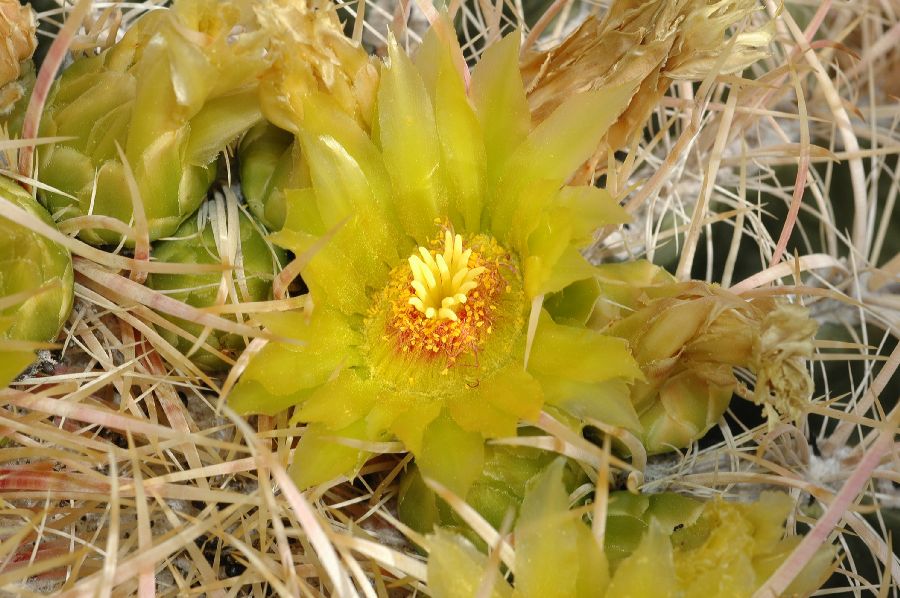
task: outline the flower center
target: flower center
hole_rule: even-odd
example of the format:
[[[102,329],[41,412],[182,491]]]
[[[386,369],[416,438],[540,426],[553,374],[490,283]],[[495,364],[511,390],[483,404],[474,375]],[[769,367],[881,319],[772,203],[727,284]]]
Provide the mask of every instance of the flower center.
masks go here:
[[[414,253],[408,259],[412,274],[411,286],[415,294],[407,301],[428,319],[458,321],[457,310],[469,300],[467,294],[478,286],[478,278],[485,270],[484,266],[470,267],[469,263],[472,253],[471,249],[463,250],[462,236],[458,234],[454,236],[449,230],[445,232],[443,252],[433,252],[424,247],[418,247],[418,256]]]
[[[430,389],[442,384],[466,384],[506,363],[520,340],[525,306],[523,286],[518,263],[514,256],[489,236],[482,234],[465,237],[443,228],[431,243],[415,249],[412,255],[391,270],[386,286],[374,295],[366,319],[366,351],[370,365],[384,378],[394,380],[398,388],[425,386]]]

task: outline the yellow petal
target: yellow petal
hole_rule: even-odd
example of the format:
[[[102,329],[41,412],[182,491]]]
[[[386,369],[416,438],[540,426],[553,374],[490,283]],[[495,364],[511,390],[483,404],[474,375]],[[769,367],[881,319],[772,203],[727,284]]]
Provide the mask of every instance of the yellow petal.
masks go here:
[[[552,321],[545,310],[540,317],[533,344],[529,361],[529,368],[537,373],[589,383],[600,382],[615,378],[635,379],[643,377],[624,340],[604,335],[592,330],[560,325]]]

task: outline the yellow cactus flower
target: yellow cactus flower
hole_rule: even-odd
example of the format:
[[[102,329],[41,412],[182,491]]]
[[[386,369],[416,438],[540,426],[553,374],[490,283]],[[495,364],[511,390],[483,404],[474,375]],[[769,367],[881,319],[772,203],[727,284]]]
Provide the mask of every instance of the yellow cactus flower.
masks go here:
[[[563,485],[564,461],[559,460],[529,482],[514,531],[514,587],[497,571],[489,594],[477,593],[490,569],[488,558],[463,536],[439,527],[428,539],[428,582],[430,594],[438,598],[471,598],[477,595],[524,598],[618,597],[645,598],[700,598],[718,596],[749,598],[800,540],[800,536],[785,534],[785,521],[794,505],[789,495],[768,491],[752,503],[734,503],[716,500],[706,502],[670,493],[642,496],[621,492],[610,495],[603,548],[577,513],[569,508],[569,497]],[[834,556],[833,546],[823,546],[790,586],[785,596],[804,596],[816,590],[828,576]]]
[[[311,187],[286,194],[286,225],[272,239],[308,261],[301,272],[315,306],[311,313],[268,314],[260,317],[274,333],[302,340],[304,344],[270,343],[251,361],[228,400],[241,413],[272,413],[295,405],[294,420],[309,424],[296,450],[291,472],[302,488],[357,471],[369,455],[357,441],[398,439],[415,455],[423,475],[437,479],[462,496],[482,469],[485,438],[515,435],[517,422],[536,418],[543,404],[545,383],[595,388],[612,378],[632,379],[641,375],[624,342],[568,321],[556,321],[539,308],[539,298],[594,276],[595,269],[578,253],[598,226],[625,221],[625,214],[601,188],[566,186],[570,175],[589,155],[633,94],[635,85],[575,94],[539,126],[532,126],[518,65],[519,35],[510,35],[487,50],[468,87],[452,56],[460,51],[454,40],[443,40],[432,30],[413,62],[392,40],[388,63],[381,67],[372,132],[322,92],[306,92],[294,124],[311,180]],[[526,368],[529,319],[537,323]],[[353,447],[335,437],[356,439]]]

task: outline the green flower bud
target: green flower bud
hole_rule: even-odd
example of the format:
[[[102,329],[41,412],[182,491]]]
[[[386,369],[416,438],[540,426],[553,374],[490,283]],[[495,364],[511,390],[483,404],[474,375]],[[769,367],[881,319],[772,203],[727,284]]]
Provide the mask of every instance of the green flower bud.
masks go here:
[[[80,59],[65,71],[51,92],[42,122],[41,136],[71,136],[75,139],[40,147],[40,180],[62,193],[43,193],[44,204],[60,219],[88,214],[107,215],[129,224],[133,217],[126,168],[120,158],[120,146],[137,183],[152,240],[172,234],[198,207],[216,173],[216,159],[229,142],[262,118],[258,100],[258,78],[269,63],[265,51],[266,36],[259,30],[250,0],[178,0],[170,10],[154,10],[143,16],[116,45],[98,55]],[[80,237],[95,244],[118,243],[120,234],[100,229],[83,229]]]
[[[181,225],[173,237],[155,243],[152,250],[153,257],[162,262],[189,264],[221,264],[230,268],[220,273],[176,274],[151,274],[147,280],[147,286],[194,307],[208,307],[216,304],[261,301],[271,299],[273,279],[285,261],[285,253],[267,243],[259,226],[238,207],[236,198],[229,192],[227,200],[220,195],[214,200],[203,205],[197,215]],[[206,344],[230,358],[235,358],[245,346],[245,340],[242,336],[214,329],[205,339]],[[207,350],[201,349],[188,356],[202,369],[210,371],[221,370],[229,366],[224,360]],[[195,342],[159,326],[159,333],[182,353],[188,354]],[[176,318],[169,318],[174,324],[196,338],[203,334],[204,326]]]
[[[70,253],[67,249],[22,225],[0,217],[0,300],[14,295],[23,298],[0,309],[0,384],[6,384],[34,359],[33,351],[19,343],[45,343],[55,340],[73,305],[73,267]],[[0,197],[35,216],[50,226],[55,225],[49,215],[32,197],[13,181],[5,177],[0,177]]]
[[[716,500],[705,502],[671,493],[639,496],[620,491],[609,495],[602,549],[580,514],[571,509],[563,480],[564,463],[559,459],[527,483],[519,519],[514,528],[514,589],[497,570],[490,595],[524,598],[570,597],[697,598],[716,596],[750,597],[794,548],[801,537],[785,534],[785,522],[793,507],[792,499],[784,493],[764,492],[757,501],[744,504]],[[471,541],[449,529],[439,528],[428,539],[428,582],[431,595],[464,598],[474,597],[491,565]],[[787,596],[803,596],[815,591],[828,576],[835,551],[830,545],[820,549],[787,590]]]
[[[300,149],[292,134],[267,123],[260,123],[248,131],[241,140],[238,151],[240,164],[241,186],[245,200],[252,214],[271,231],[279,231],[284,225],[287,212],[285,190],[308,187],[310,183],[307,170],[300,160]]]
[[[614,573],[609,595],[619,595],[612,591],[627,589],[643,573],[651,572],[638,564],[649,551],[658,555],[656,575],[667,569],[669,580],[655,579],[658,586],[668,586],[670,595],[682,597],[728,596],[749,597],[764,582],[800,541],[800,536],[785,536],[785,522],[793,507],[793,502],[789,495],[778,492],[765,492],[753,503],[737,503],[715,500],[705,502],[670,493],[638,497],[622,491],[610,495],[606,534],[606,548]],[[786,596],[803,596],[815,591],[827,577],[835,552],[833,546],[822,547],[787,590]]]

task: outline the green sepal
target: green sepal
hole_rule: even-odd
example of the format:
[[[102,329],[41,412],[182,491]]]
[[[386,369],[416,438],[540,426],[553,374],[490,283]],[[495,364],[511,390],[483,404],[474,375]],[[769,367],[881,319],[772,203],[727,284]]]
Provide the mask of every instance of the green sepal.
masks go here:
[[[555,322],[569,325],[582,326],[586,325],[594,311],[594,307],[601,293],[601,287],[595,276],[572,283],[561,290],[546,296],[543,305]]]
[[[446,414],[442,414],[429,424],[424,433],[421,454],[415,457],[424,477],[436,480],[458,496],[464,498],[473,482],[481,472],[484,464],[484,441],[480,433],[465,431]]]
[[[474,598],[481,586],[482,580],[488,569],[488,560],[470,542],[458,534],[438,529],[434,535],[429,536],[428,583],[431,596],[435,598]],[[488,598],[512,598],[513,593],[508,583],[498,574],[494,574],[494,583]]]
[[[657,521],[651,521],[648,528],[636,550],[620,563],[613,576],[607,590],[607,595],[611,597],[634,598],[668,598],[676,596],[676,579],[672,548],[669,538]]]
[[[294,451],[293,458],[289,473],[297,486],[302,490],[334,479],[342,475],[352,478],[372,454],[335,441],[336,438],[345,438],[358,440],[372,440],[366,435],[364,422],[360,421],[340,430],[328,430],[325,426],[318,424],[308,425]]]
[[[558,458],[544,473],[532,480],[522,503],[519,520],[516,526],[516,592],[524,598],[567,598],[575,596],[580,566],[580,560],[577,527],[584,525],[580,519],[570,516],[568,498],[562,483],[564,460]]]
[[[543,375],[563,377],[575,381],[589,383],[601,382],[615,378],[634,379],[642,379],[643,375],[630,353],[627,342],[586,329],[561,325],[554,322],[546,311],[542,311],[536,331],[529,359],[529,369]]]
[[[556,407],[579,419],[591,418],[613,426],[618,426],[639,435],[643,433],[643,427],[631,401],[629,383],[623,379],[613,379],[595,383],[586,383],[573,381],[563,377],[547,376],[538,376],[544,391],[545,404]]]

